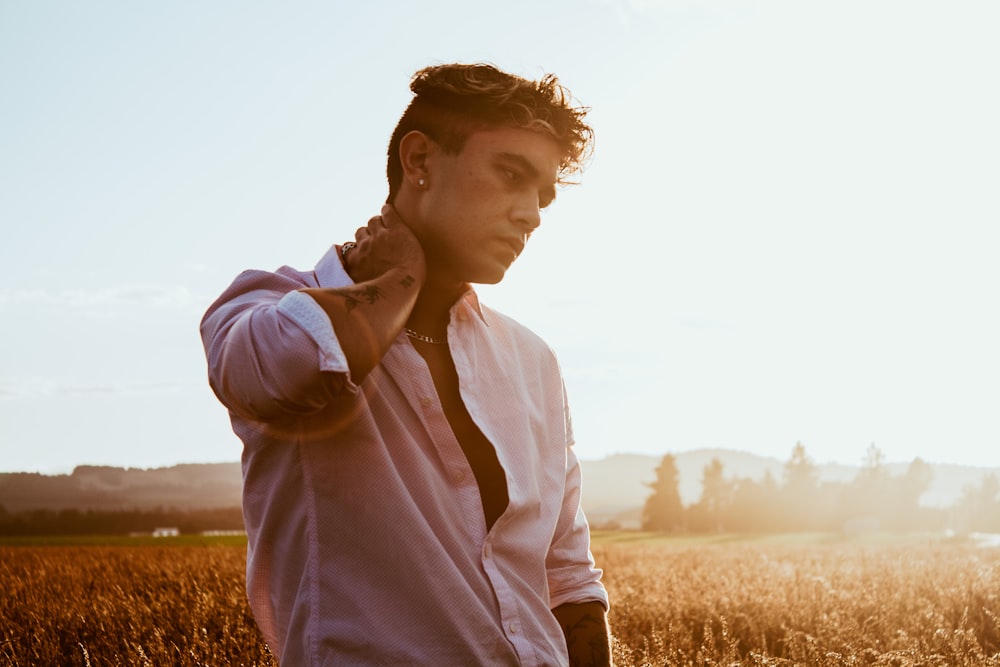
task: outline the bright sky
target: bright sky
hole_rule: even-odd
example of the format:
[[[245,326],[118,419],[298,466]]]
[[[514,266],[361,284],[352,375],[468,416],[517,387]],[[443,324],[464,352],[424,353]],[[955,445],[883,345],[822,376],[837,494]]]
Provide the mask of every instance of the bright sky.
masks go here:
[[[588,460],[619,452],[661,454],[705,447],[741,449],[786,460],[798,440],[814,460],[859,463],[872,442],[893,462],[914,459],[1000,466],[1000,44],[1000,4],[993,2],[705,2],[626,0],[383,2],[66,2],[40,1],[0,3],[0,215],[6,240],[0,249],[0,470],[65,472],[81,462],[142,467],[239,459],[240,445],[207,384],[197,322],[207,306],[243,268],[311,267],[331,243],[348,240],[385,199],[384,151],[393,125],[409,99],[408,76],[427,63],[484,60],[533,78],[552,70],[592,111],[598,150],[580,185],[565,189],[503,285],[480,290],[484,301],[531,326],[554,346],[566,374],[580,456]]]

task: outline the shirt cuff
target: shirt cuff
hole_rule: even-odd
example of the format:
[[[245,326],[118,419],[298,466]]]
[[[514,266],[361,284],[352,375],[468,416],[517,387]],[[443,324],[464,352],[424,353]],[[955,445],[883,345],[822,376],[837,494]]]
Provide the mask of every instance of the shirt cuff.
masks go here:
[[[564,604],[575,604],[591,602],[599,602],[607,612],[610,608],[609,597],[607,591],[601,583],[593,583],[588,586],[572,592],[568,592],[550,597],[550,607],[554,609]]]
[[[349,373],[348,364],[329,317],[312,297],[300,291],[292,291],[283,296],[277,304],[278,311],[285,315],[302,328],[316,344],[319,350],[319,358],[320,370],[344,373]]]

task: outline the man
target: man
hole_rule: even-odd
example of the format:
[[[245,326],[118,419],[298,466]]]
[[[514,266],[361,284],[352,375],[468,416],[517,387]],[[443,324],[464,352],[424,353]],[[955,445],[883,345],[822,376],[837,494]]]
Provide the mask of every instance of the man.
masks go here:
[[[498,283],[540,223],[540,210],[554,201],[556,184],[578,169],[590,146],[591,131],[554,76],[532,82],[485,65],[444,65],[417,71],[410,86],[415,95],[392,136],[388,158],[389,198],[380,215],[355,232],[355,240],[330,250],[311,271],[244,272],[210,308],[201,324],[212,388],[230,412],[234,429],[243,441],[244,513],[249,537],[247,583],[252,611],[269,645],[283,665],[525,665],[610,664],[606,595],[589,551],[589,530],[580,508],[580,475],[561,375],[552,351],[528,329],[480,304],[469,283]]]

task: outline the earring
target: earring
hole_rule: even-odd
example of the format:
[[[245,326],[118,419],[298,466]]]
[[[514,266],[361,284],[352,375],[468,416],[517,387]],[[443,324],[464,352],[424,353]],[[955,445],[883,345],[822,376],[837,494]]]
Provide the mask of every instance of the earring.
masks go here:
[[[425,188],[425,179],[421,178],[418,180],[418,184],[422,189]]]

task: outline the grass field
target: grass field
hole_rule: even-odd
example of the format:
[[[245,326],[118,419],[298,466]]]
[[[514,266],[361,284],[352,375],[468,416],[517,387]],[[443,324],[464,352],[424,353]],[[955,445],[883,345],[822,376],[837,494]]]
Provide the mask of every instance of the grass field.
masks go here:
[[[917,537],[845,543],[823,535],[761,538],[665,539],[631,533],[596,533],[593,547],[612,599],[611,620],[616,666],[647,665],[888,665],[905,666],[1000,665],[1000,551]],[[243,590],[245,546],[243,538],[181,538],[138,540],[41,540],[0,543],[0,665],[274,665],[252,621]]]

